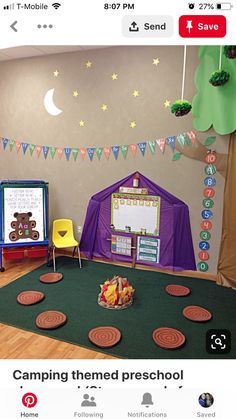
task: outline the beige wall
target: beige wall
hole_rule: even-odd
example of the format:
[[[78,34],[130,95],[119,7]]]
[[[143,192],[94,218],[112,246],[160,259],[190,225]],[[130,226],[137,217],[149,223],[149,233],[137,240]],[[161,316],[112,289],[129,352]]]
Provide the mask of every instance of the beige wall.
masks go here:
[[[180,98],[181,91],[183,47],[111,47],[102,49],[4,62],[0,64],[0,136],[35,144],[63,147],[99,146],[128,144],[174,135],[192,129],[192,114],[179,118],[175,117],[163,105],[166,99],[173,101]],[[103,155],[100,161],[95,157],[91,164],[87,156],[83,162],[80,156],[75,163],[72,158],[67,162],[64,157],[60,160],[55,156],[53,161],[49,155],[46,161],[42,155],[38,158],[35,153],[31,158],[28,150],[24,157],[21,149],[18,155],[15,151],[0,151],[0,179],[41,179],[49,181],[50,201],[50,219],[64,217],[72,218],[77,226],[83,223],[89,198],[95,193],[132,172],[138,170],[189,205],[194,245],[197,254],[201,219],[204,164],[184,157],[173,163],[171,150],[167,146],[164,155],[157,149],[153,156],[148,149],[144,158],[138,150],[135,159],[129,152],[125,161],[121,155],[116,162],[111,154],[108,162]],[[215,272],[219,250],[224,180],[220,175],[216,174],[217,181],[209,266],[209,272]],[[197,47],[188,47],[185,98],[191,100],[195,92],[194,79],[194,72],[198,62]],[[45,110],[42,99],[49,88],[55,88],[54,101],[64,111],[57,117],[50,116]],[[214,148],[221,152],[227,152],[227,138],[218,136]],[[137,99],[131,95],[135,88],[141,92]],[[133,130],[128,126],[134,119],[138,126]],[[108,104],[108,111],[103,112],[100,108],[103,103]],[[118,73],[118,80],[112,82],[111,73]],[[157,66],[153,66],[153,59],[158,57],[161,63]],[[85,64],[88,60],[92,62],[92,67],[88,70]],[[198,137],[203,142],[207,133],[201,133]],[[79,95],[76,99],[71,93],[78,89]],[[57,69],[60,75],[56,79],[52,73]],[[81,119],[85,121],[85,127],[78,126]]]

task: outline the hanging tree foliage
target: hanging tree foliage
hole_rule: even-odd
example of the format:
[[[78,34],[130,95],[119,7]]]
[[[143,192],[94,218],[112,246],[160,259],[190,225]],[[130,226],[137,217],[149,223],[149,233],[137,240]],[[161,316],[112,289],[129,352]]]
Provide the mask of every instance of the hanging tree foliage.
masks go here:
[[[229,59],[222,53],[222,69],[231,75],[227,83],[218,88],[216,88],[209,83],[209,79],[211,75],[219,66],[219,46],[204,46],[199,48],[199,55],[200,63],[195,73],[195,81],[197,92],[192,102],[192,113],[194,117],[194,127],[199,131],[206,131],[213,126],[216,132],[221,135],[230,134],[236,130],[236,97],[235,93],[236,83],[236,60]]]

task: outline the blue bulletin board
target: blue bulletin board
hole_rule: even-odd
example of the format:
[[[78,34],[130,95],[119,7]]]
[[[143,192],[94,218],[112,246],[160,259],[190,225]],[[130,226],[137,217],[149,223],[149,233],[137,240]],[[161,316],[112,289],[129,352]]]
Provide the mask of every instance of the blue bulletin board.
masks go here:
[[[48,184],[42,180],[13,181],[2,180],[4,181],[0,181],[0,250],[1,252],[0,259],[2,269],[2,249],[10,247],[30,246],[39,245],[48,246],[49,242],[48,235]]]

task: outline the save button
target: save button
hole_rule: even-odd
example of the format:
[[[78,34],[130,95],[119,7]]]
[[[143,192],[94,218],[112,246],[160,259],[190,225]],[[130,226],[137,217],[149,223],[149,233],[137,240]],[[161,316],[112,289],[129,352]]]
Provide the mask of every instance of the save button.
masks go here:
[[[215,15],[210,16],[208,15],[184,15],[179,18],[179,36],[186,38],[223,38],[226,34],[226,20],[225,16],[219,15],[221,16]]]

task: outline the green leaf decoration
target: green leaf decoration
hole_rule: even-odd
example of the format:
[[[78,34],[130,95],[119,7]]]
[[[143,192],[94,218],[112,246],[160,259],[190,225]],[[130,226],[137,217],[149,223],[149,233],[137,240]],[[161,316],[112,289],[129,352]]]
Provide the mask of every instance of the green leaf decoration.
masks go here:
[[[189,145],[188,146],[192,144],[190,139],[186,134],[185,137],[185,145]]]
[[[216,137],[211,137],[213,136],[206,138],[205,143],[206,146],[212,145],[216,140]]]
[[[180,159],[182,154],[183,153],[177,152],[179,153],[175,153],[172,158],[172,161],[176,161]]]

